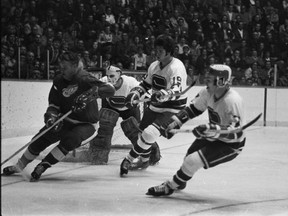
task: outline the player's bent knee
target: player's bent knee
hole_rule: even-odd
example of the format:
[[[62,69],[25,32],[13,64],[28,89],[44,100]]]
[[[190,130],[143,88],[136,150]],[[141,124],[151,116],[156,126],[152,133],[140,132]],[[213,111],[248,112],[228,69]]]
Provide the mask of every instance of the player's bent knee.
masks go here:
[[[144,142],[148,144],[152,145],[152,143],[154,143],[160,135],[160,133],[158,129],[152,125],[149,125],[142,133],[141,137]]]
[[[204,164],[202,160],[197,152],[193,152],[195,153],[190,154],[185,157],[182,165],[181,168],[185,174],[187,174],[189,176],[193,176],[196,171],[201,168],[204,167]]]

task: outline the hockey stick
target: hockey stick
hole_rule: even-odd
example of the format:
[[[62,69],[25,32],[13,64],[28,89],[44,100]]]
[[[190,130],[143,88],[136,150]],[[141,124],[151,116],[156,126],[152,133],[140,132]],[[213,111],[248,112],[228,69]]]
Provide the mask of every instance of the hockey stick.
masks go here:
[[[72,110],[69,111],[55,122],[55,123],[48,128],[43,131],[39,134],[33,139],[25,145],[18,150],[13,154],[1,163],[1,166],[11,159],[24,149],[32,143],[34,142],[47,132],[53,128],[55,126],[61,121],[65,118],[72,113]]]
[[[219,131],[209,130],[209,132],[216,132],[220,134],[227,134],[234,133],[238,133],[244,130],[252,125],[257,121],[259,120],[259,119],[262,115],[262,113],[261,113],[252,120],[243,126],[238,128],[236,128],[232,130],[221,130]],[[192,133],[193,129],[172,129],[168,132],[175,133]]]
[[[166,95],[170,97],[175,97],[183,95],[189,91],[196,83],[197,80],[193,81],[190,85],[190,86],[187,87],[184,91],[175,93],[170,95]],[[133,104],[138,104],[138,103],[151,101],[151,98],[143,98],[145,99],[141,99],[133,101]]]

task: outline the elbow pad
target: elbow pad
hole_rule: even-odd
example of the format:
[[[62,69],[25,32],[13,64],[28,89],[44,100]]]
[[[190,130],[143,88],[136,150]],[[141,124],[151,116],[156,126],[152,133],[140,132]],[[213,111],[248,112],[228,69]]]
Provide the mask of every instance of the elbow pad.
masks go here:
[[[187,115],[188,115],[190,119],[192,119],[202,114],[204,112],[202,111],[201,111],[195,108],[194,104],[190,104],[190,105],[184,108],[187,113]]]

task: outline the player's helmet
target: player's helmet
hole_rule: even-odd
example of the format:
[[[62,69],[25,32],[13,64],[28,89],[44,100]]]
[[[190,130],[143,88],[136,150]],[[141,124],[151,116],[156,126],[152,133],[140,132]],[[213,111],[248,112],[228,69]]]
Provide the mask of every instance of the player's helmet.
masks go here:
[[[231,84],[232,78],[232,71],[230,67],[226,65],[220,64],[213,64],[215,65],[210,65],[208,73],[208,75],[213,75],[215,78],[215,85],[219,87],[224,87]]]
[[[122,73],[121,69],[112,65],[108,67],[107,66],[106,73],[109,84],[110,83],[114,85],[116,85],[117,82],[120,78]]]
[[[159,35],[155,41],[155,46],[162,46],[164,48],[166,52],[171,54],[172,55],[174,51],[175,47],[175,42],[172,37],[165,35]]]
[[[108,67],[107,70],[107,71],[114,72],[119,72],[121,74],[122,73],[121,69],[115,66],[112,65]]]

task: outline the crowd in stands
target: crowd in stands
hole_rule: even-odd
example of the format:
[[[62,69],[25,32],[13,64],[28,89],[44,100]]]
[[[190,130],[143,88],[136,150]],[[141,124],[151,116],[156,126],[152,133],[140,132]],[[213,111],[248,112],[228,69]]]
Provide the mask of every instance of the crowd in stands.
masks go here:
[[[42,79],[52,79],[58,71],[57,66],[57,58],[63,52],[70,50],[77,52],[82,60],[84,68],[102,68],[110,64],[116,65],[124,70],[143,71],[156,59],[154,42],[158,35],[165,34],[172,36],[177,45],[173,55],[183,61],[190,79],[197,79],[202,84],[205,72],[210,64],[219,63],[227,64],[232,68],[234,77],[232,85],[263,86],[288,86],[288,0],[163,0],[1,0],[1,78]],[[274,80],[274,74],[277,70],[277,76]]]

